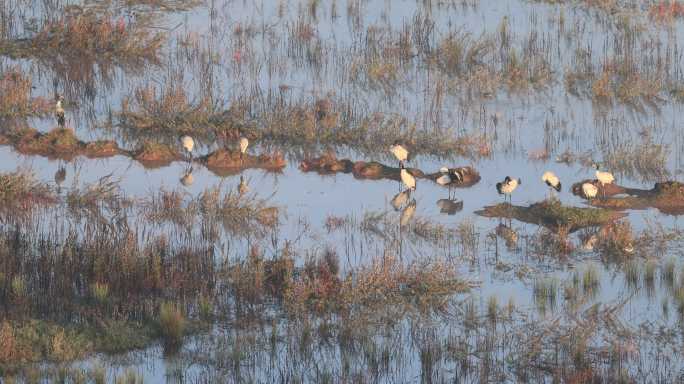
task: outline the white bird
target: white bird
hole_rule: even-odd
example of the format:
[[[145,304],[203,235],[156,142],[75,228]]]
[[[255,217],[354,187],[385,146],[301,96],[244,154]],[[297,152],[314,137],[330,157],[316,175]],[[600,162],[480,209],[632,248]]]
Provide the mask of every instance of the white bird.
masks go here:
[[[562,191],[561,190],[561,184],[560,180],[554,173],[550,171],[546,171],[542,176],[542,181],[546,183],[549,187],[554,189],[558,192]]]
[[[389,148],[391,153],[399,160],[401,166],[408,158],[408,154],[409,154],[408,150],[397,141]]]
[[[192,153],[194,148],[194,140],[188,135],[184,135],[180,137],[181,144],[182,146],[188,154],[192,157]]]
[[[522,184],[520,179],[514,179],[507,175],[503,181],[496,184],[496,188],[498,193],[506,197],[506,195],[510,197],[515,189]]]
[[[414,176],[412,175],[407,171],[402,163],[400,166],[401,167],[400,174],[401,181],[406,185],[409,190],[415,190],[416,188],[416,180]]]
[[[64,99],[62,95],[57,95],[56,97],[55,112],[55,116],[57,120],[58,125],[61,129],[65,127],[65,112],[62,104]]]
[[[397,211],[401,210],[403,206],[407,203],[410,196],[410,192],[409,190],[405,190],[405,191],[399,193],[394,196],[390,202],[393,208]]]
[[[441,167],[440,170],[441,176],[436,179],[437,184],[442,185],[442,186],[449,185],[452,181],[451,177],[449,173],[449,169],[446,167]]]
[[[598,164],[594,164],[594,168],[596,169],[595,175],[598,180],[603,188],[603,194],[605,198],[605,185],[607,184],[611,184],[613,183],[615,179],[613,175],[609,172],[604,172],[599,170],[599,166]]]
[[[440,172],[442,175],[435,180],[437,184],[444,186],[449,186],[449,198],[451,198],[451,184],[456,181],[462,182],[463,178],[459,170],[455,169],[456,170],[451,170],[446,167],[441,167]]]
[[[598,192],[598,188],[592,183],[588,182],[586,182],[582,184],[581,188],[584,195],[586,199],[591,199],[595,198]]]
[[[244,137],[241,137],[239,141],[240,153],[240,155],[241,159],[244,154],[245,154],[248,147],[249,143],[248,139]]]

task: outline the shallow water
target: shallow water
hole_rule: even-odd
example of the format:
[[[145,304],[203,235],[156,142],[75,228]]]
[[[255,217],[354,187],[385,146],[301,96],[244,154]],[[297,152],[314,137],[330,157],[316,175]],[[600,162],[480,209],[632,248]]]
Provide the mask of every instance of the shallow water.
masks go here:
[[[183,162],[152,170],[123,155],[99,160],[79,158],[69,162],[19,154],[9,146],[0,146],[0,172],[30,168],[40,180],[53,183],[55,171],[64,163],[68,172],[63,187],[85,185],[111,174],[128,196],[142,199],[160,188],[181,190],[193,196],[217,184],[234,191],[243,175],[252,194],[280,208],[284,214],[267,252],[274,254],[287,243],[301,250],[323,251],[328,248],[337,250],[343,271],[362,266],[395,247],[402,262],[444,258],[457,265],[462,276],[477,286],[460,300],[473,300],[483,309],[491,296],[501,305],[514,302],[521,317],[548,319],[561,316],[564,298],[560,288],[553,307],[540,310],[533,293],[534,281],[554,277],[559,285],[592,266],[599,272],[598,292],[582,305],[626,303],[618,312],[620,321],[633,330],[645,323],[680,332],[678,315],[664,313],[662,303],[672,296],[657,277],[651,293],[641,281],[639,289],[629,289],[621,264],[607,262],[598,252],[576,251],[559,258],[553,251],[536,256],[532,244],[541,230],[534,225],[513,221],[508,225],[520,236],[516,247],[510,250],[494,232],[503,220],[480,217],[474,212],[502,201],[494,185],[507,175],[523,179],[512,198],[514,205],[528,205],[547,198],[551,191],[540,181],[544,170],[553,170],[563,182],[563,191],[554,195],[568,206],[587,206],[584,200],[570,193],[572,183],[593,177],[593,169],[577,162],[565,164],[555,161],[565,150],[601,161],[617,149],[640,143],[665,144],[669,149],[663,165],[668,178],[638,173],[617,175],[619,185],[649,189],[654,182],[681,178],[684,148],[679,104],[668,100],[640,109],[617,102],[607,107],[565,92],[563,72],[575,64],[574,49],[591,47],[593,65],[603,64],[616,52],[621,19],[585,5],[554,5],[528,1],[478,1],[434,3],[431,7],[415,1],[317,1],[316,18],[307,13],[308,2],[224,1],[204,3],[186,12],[164,13],[157,25],[169,28],[169,42],[164,46],[163,65],[133,72],[115,68],[110,82],[86,91],[77,82],[67,87],[60,73],[38,62],[0,57],[1,69],[17,63],[33,77],[36,95],[51,96],[54,80],[72,103],[67,115],[81,140],[112,139],[130,149],[138,140],[106,127],[109,110],[119,110],[123,98],[143,83],[161,89],[177,76],[193,100],[209,93],[226,105],[251,96],[256,98],[254,111],[271,107],[267,94],[280,94],[280,85],[288,85],[287,102],[311,101],[329,94],[354,106],[359,114],[398,114],[435,135],[476,134],[487,138],[492,154],[483,158],[417,156],[409,165],[433,173],[442,166],[474,166],[483,178],[473,187],[454,189],[453,194],[463,202],[463,209],[453,215],[442,215],[436,201],[448,197],[448,189],[422,179],[413,195],[418,206],[410,227],[421,220],[446,226],[447,240],[437,243],[408,234],[398,247],[379,236],[353,229],[328,231],[324,225],[329,217],[350,217],[358,222],[368,213],[383,214],[398,226],[399,214],[388,203],[401,188],[395,180],[359,180],[351,174],[322,175],[298,169],[304,154],[317,155],[327,148],[290,148],[277,142],[249,147],[252,154],[280,150],[290,154],[283,172],[251,170],[222,178],[199,164],[193,166],[194,183],[187,188],[179,182],[188,165]],[[472,98],[453,84],[439,101],[433,88],[446,76],[432,72],[422,59],[402,67],[391,87],[374,87],[349,75],[350,62],[363,63],[370,25],[392,36],[417,17],[428,17],[434,24],[433,40],[459,29],[475,36],[498,33],[502,22],[507,23],[513,44],[534,46],[537,54],[546,56],[555,79],[540,90],[514,92],[501,89],[490,98]],[[140,373],[147,382],[208,382],[219,379],[239,381],[242,374],[256,383],[291,379],[317,359],[291,360],[284,340],[271,352],[247,354],[242,370],[228,369],[215,362],[192,362],[220,339],[233,343],[238,334],[259,334],[227,323],[216,325],[213,331],[188,338],[179,356],[166,356],[158,345],[122,356],[96,356],[73,365],[89,367],[99,364],[118,368],[109,372],[110,380],[129,367]],[[395,350],[395,371],[373,377],[369,381],[401,382],[428,381],[418,345],[411,345],[412,319],[404,319],[376,343]],[[649,37],[671,52],[666,74],[679,81],[683,68],[677,42],[684,32],[679,19],[665,26],[653,22],[644,12],[637,12],[628,21],[641,26],[640,44]],[[300,19],[312,24],[314,34],[310,41],[323,46],[322,65],[315,65],[289,48],[288,28]],[[627,211],[627,219],[637,233],[660,225],[665,231],[679,230],[679,218],[650,209]],[[329,366],[299,380],[316,382],[326,369],[339,381],[343,374],[341,348],[333,346],[314,349]],[[385,147],[369,152],[341,146],[333,148],[338,157],[395,164]],[[188,36],[214,57],[205,67],[196,56],[184,57],[180,41]],[[649,258],[661,265],[664,259],[683,256],[679,241],[667,244],[665,254],[639,254],[635,257],[641,268]],[[249,252],[250,242],[224,233],[224,240],[238,245],[222,248],[221,257],[240,258]],[[478,236],[474,256],[465,251],[457,231],[462,223],[472,223]],[[445,363],[431,379],[439,383],[458,376],[455,364]],[[452,331],[437,318],[435,323],[417,328],[442,337]],[[51,119],[30,119],[29,124],[45,132],[53,126]],[[199,142],[197,155],[206,154],[220,144]],[[255,35],[248,38],[236,34],[238,27],[250,27]],[[200,80],[209,67],[211,89]],[[682,361],[677,358],[670,369],[673,373],[682,368]],[[545,160],[532,159],[541,150],[549,154]],[[369,362],[359,359],[357,369],[362,370]],[[643,49],[644,65],[648,64],[649,50]],[[644,361],[660,360],[643,352]],[[498,379],[514,382],[514,375]],[[645,343],[644,352],[657,346]],[[579,247],[577,234],[569,237]],[[334,3],[338,14],[331,16]]]

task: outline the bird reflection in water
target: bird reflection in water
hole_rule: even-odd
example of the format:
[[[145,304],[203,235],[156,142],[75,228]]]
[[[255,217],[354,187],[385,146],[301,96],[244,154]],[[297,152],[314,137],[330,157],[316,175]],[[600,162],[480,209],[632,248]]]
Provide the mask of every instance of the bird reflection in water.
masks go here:
[[[413,217],[415,213],[417,204],[415,199],[412,199],[401,212],[400,221],[400,226],[403,227],[409,224]]]
[[[194,178],[192,173],[194,168],[190,167],[184,171],[184,172],[181,178],[180,179],[181,184],[186,187],[191,187],[194,182]]]
[[[57,186],[57,193],[61,195],[61,187],[64,182],[66,178],[66,167],[62,164],[60,163],[56,172],[54,176],[54,180]]]
[[[390,203],[395,210],[396,211],[401,211],[404,206],[408,203],[410,196],[410,190],[406,189],[408,190],[406,190],[395,195],[390,202]]]
[[[496,234],[504,240],[507,249],[511,250],[515,250],[517,247],[518,238],[518,234],[513,230],[511,226],[500,222],[496,229]]]
[[[437,205],[440,209],[440,213],[449,215],[453,215],[462,210],[463,208],[463,201],[455,199],[440,199],[437,201]]]
[[[240,181],[237,188],[239,196],[241,197],[247,193],[249,192],[249,187],[243,176],[241,175],[240,177]]]

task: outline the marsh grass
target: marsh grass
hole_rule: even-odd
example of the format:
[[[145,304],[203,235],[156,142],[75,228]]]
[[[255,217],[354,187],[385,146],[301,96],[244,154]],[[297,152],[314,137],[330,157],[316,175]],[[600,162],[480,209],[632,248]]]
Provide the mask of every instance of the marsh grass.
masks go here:
[[[17,67],[7,69],[0,74],[0,117],[3,121],[34,116],[44,116],[49,113],[51,105],[47,99],[40,97],[35,98],[31,96],[32,92],[32,80]]]
[[[180,343],[184,334],[186,326],[186,321],[185,317],[178,306],[173,303],[165,302],[161,304],[159,311],[159,326],[160,332],[165,343],[170,346],[178,346]]]
[[[48,206],[56,203],[56,198],[50,186],[37,180],[32,173],[26,170],[20,170],[9,173],[0,173],[0,212],[7,216],[16,217],[21,217],[26,215],[41,206]]]
[[[669,148],[667,145],[654,143],[649,140],[639,143],[625,143],[623,147],[612,149],[604,159],[607,169],[611,169],[616,175],[629,178],[639,178],[643,181],[661,181],[670,176],[667,165],[667,160],[669,153]]]
[[[557,293],[559,289],[559,284],[556,278],[550,277],[536,279],[534,282],[533,291],[534,300],[540,312],[544,313],[548,310],[553,311],[557,304]]]
[[[89,62],[98,62],[112,60],[121,62],[149,60],[153,62],[157,60],[156,54],[164,41],[165,37],[163,33],[153,33],[140,22],[131,24],[122,18],[114,19],[111,15],[103,14],[86,9],[72,8],[71,12],[53,20],[45,22],[40,29],[28,37],[13,39],[5,39],[0,42],[0,52],[15,57],[35,57],[43,59],[53,59],[55,55],[73,59],[77,58]]]
[[[635,243],[634,236],[630,223],[624,220],[620,220],[603,227],[599,233],[598,247],[604,256],[610,259],[621,259],[631,257],[635,250],[634,247]]]
[[[95,352],[121,352],[148,346],[161,338],[193,350],[179,357],[213,381],[360,382],[400,381],[420,376],[423,381],[614,382],[653,378],[675,381],[680,363],[665,356],[679,340],[674,331],[648,323],[623,325],[620,304],[594,301],[606,278],[595,264],[584,265],[561,284],[567,305],[556,304],[559,281],[539,277],[531,286],[535,303],[546,311],[541,318],[501,306],[496,295],[477,301],[466,293],[473,284],[458,272],[467,260],[474,273],[489,271],[489,261],[479,256],[479,230],[470,219],[450,227],[420,216],[402,233],[395,217],[385,212],[365,214],[363,218],[329,217],[325,229],[362,244],[363,252],[328,248],[315,233],[306,233],[317,246],[301,250],[298,240],[280,238],[281,209],[251,195],[230,193],[217,186],[194,197],[178,190],[160,190],[138,200],[130,199],[108,177],[89,186],[73,186],[45,220],[0,222],[0,375],[29,363],[68,361]],[[491,104],[537,104],[537,97],[555,96],[554,84],[565,67],[565,90],[590,101],[597,112],[657,111],[667,99],[682,101],[674,44],[655,45],[624,13],[640,11],[617,1],[558,1],[561,21],[571,7],[599,9],[561,22],[557,35],[532,12],[529,35],[524,35],[505,17],[493,31],[471,36],[465,27],[439,25],[441,16],[455,10],[467,16],[480,11],[478,1],[417,3],[418,11],[395,28],[389,21],[367,21],[369,2],[347,1],[346,23],[352,40],[324,40],[319,20],[338,17],[337,2],[305,1],[288,20],[289,4],[277,4],[275,22],[222,14],[231,4],[206,4],[212,24],[206,37],[192,31],[166,46],[147,18],[148,11],[179,12],[186,1],[146,0],[138,1],[91,2],[64,12],[58,3],[51,17],[39,18],[25,36],[13,36],[1,5],[0,52],[39,63],[40,72],[88,100],[113,86],[112,66],[124,68],[121,81],[130,95],[112,115],[117,134],[142,160],[176,160],[179,134],[192,134],[200,150],[211,145],[230,148],[241,134],[266,150],[286,148],[297,155],[318,147],[347,148],[382,157],[395,139],[403,139],[420,155],[483,157],[501,149],[497,144],[517,134],[514,114],[490,112]],[[616,217],[603,210],[582,211],[545,202],[536,206],[526,222],[550,226],[533,237],[521,234],[533,250],[575,261],[569,239],[574,228],[604,224]],[[619,163],[649,178],[660,178],[671,149],[646,140],[642,145],[609,145],[605,161],[627,178]],[[603,261],[621,261],[635,249],[661,257],[670,238],[658,234],[637,236],[620,221],[599,232]],[[7,76],[5,87],[17,87],[18,94],[0,94],[1,103],[13,118],[40,112],[24,78]],[[0,139],[82,151],[90,144],[56,131],[42,136],[28,130],[20,136]],[[26,206],[14,202],[41,187],[22,180],[6,186],[4,201],[16,216]],[[682,281],[668,264],[659,277],[672,287],[674,305],[684,314]],[[528,152],[536,158],[553,157],[554,134],[571,137],[579,133],[547,124],[544,151]],[[108,377],[106,368],[96,366],[86,374],[92,382],[139,381],[130,372]],[[219,326],[203,335],[209,342],[183,343],[183,336],[214,320]],[[502,257],[516,259],[518,234],[511,228],[499,232],[511,250]],[[421,257],[405,260],[395,251],[399,242],[412,244]],[[583,31],[597,27],[603,51],[593,51]],[[82,380],[67,370],[57,369],[47,375],[66,382]],[[28,367],[18,381],[39,382],[43,371]],[[656,277],[655,265],[645,264],[642,279],[647,288]],[[626,280],[639,283],[643,272],[625,265]],[[287,85],[301,76],[311,80],[312,88]],[[159,72],[145,65],[157,63],[162,50],[167,61]],[[170,368],[167,379],[184,378],[183,368]],[[402,108],[419,94],[416,110]],[[130,68],[138,69],[142,78],[130,81]],[[534,261],[525,253],[522,268]],[[148,86],[166,76],[158,89]],[[460,251],[453,259],[449,243]],[[434,257],[445,252],[449,260]]]

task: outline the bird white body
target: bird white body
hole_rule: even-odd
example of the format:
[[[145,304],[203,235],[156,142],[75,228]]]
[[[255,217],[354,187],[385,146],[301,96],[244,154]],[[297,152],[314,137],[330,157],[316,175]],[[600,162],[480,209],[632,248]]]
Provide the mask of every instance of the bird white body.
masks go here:
[[[55,106],[55,116],[57,120],[57,122],[60,127],[64,127],[65,125],[65,112],[62,105],[63,97],[58,95],[57,100]]]
[[[512,179],[511,177],[511,179],[498,184],[497,185],[497,190],[498,190],[500,194],[511,195],[513,192],[518,186],[520,184],[518,179]]]
[[[399,144],[395,144],[390,147],[390,152],[401,162],[403,162],[407,160],[408,156],[408,152],[406,148]]]
[[[185,135],[181,137],[181,143],[183,147],[188,153],[192,153],[192,152],[194,148],[194,141],[191,136]]]
[[[542,181],[544,182],[549,186],[557,190],[558,191],[560,191],[560,187],[561,185],[560,180],[553,172],[547,171],[542,175]]]
[[[596,170],[596,177],[602,185],[609,184],[613,183],[615,179],[613,175],[611,173],[602,171]]]
[[[436,179],[437,184],[442,185],[442,186],[450,184],[452,182],[451,178],[449,174],[443,174],[443,175]]]
[[[595,197],[598,193],[598,189],[594,184],[590,183],[586,183],[582,184],[582,191],[585,197],[591,199]]]
[[[402,182],[410,189],[415,189],[416,187],[416,180],[413,175],[410,174],[406,169],[402,167],[400,171],[400,177]]]
[[[62,100],[60,99],[58,99],[55,106],[55,113],[58,115],[64,115],[64,111],[65,112],[62,105]]]
[[[249,144],[249,143],[248,139],[244,137],[241,137],[239,141],[239,145],[241,154],[245,154]]]

